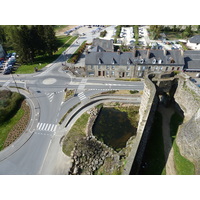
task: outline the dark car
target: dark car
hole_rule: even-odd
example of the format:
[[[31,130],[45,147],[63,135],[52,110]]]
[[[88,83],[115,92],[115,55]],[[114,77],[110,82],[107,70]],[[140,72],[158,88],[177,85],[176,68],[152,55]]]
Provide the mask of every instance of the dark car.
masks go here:
[[[10,58],[12,55],[12,53],[8,53],[6,56],[6,58]]]
[[[9,69],[5,70],[3,72],[4,75],[12,73],[11,72],[11,70]]]

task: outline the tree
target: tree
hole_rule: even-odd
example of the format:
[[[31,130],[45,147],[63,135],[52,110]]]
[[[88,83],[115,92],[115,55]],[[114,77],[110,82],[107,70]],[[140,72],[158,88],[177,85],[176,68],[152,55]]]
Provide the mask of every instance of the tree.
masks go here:
[[[6,38],[4,28],[1,24],[0,29],[0,44],[4,44],[2,43],[6,42]]]
[[[54,31],[53,26],[47,25],[49,26],[44,26],[44,36],[45,48],[46,52],[49,56],[53,55],[53,54],[57,49],[55,32]]]

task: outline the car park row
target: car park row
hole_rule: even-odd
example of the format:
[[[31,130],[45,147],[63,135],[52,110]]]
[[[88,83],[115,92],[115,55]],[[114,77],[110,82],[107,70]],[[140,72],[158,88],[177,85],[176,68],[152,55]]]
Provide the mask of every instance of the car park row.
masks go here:
[[[5,60],[1,60],[0,63],[0,70],[4,70],[1,72],[5,75],[6,74],[10,74],[12,72],[14,64],[16,63],[16,53],[8,53],[6,56]]]

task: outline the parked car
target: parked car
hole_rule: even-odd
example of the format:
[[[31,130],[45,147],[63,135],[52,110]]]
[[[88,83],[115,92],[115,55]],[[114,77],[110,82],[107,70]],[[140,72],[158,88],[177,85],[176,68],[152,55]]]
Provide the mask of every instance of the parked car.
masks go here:
[[[4,75],[9,74],[11,73],[11,69],[7,69],[3,71],[3,73]]]

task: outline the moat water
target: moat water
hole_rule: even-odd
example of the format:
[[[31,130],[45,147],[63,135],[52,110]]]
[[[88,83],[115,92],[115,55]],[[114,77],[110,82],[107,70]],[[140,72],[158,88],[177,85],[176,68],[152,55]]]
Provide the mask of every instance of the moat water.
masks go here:
[[[126,112],[123,112],[117,109],[113,108],[109,108],[105,107],[107,108],[102,108],[94,124],[93,129],[93,133],[99,140],[103,142],[110,147],[112,147],[115,151],[119,151],[126,146],[126,142],[130,139],[129,138],[136,134],[136,129],[131,123]]]

